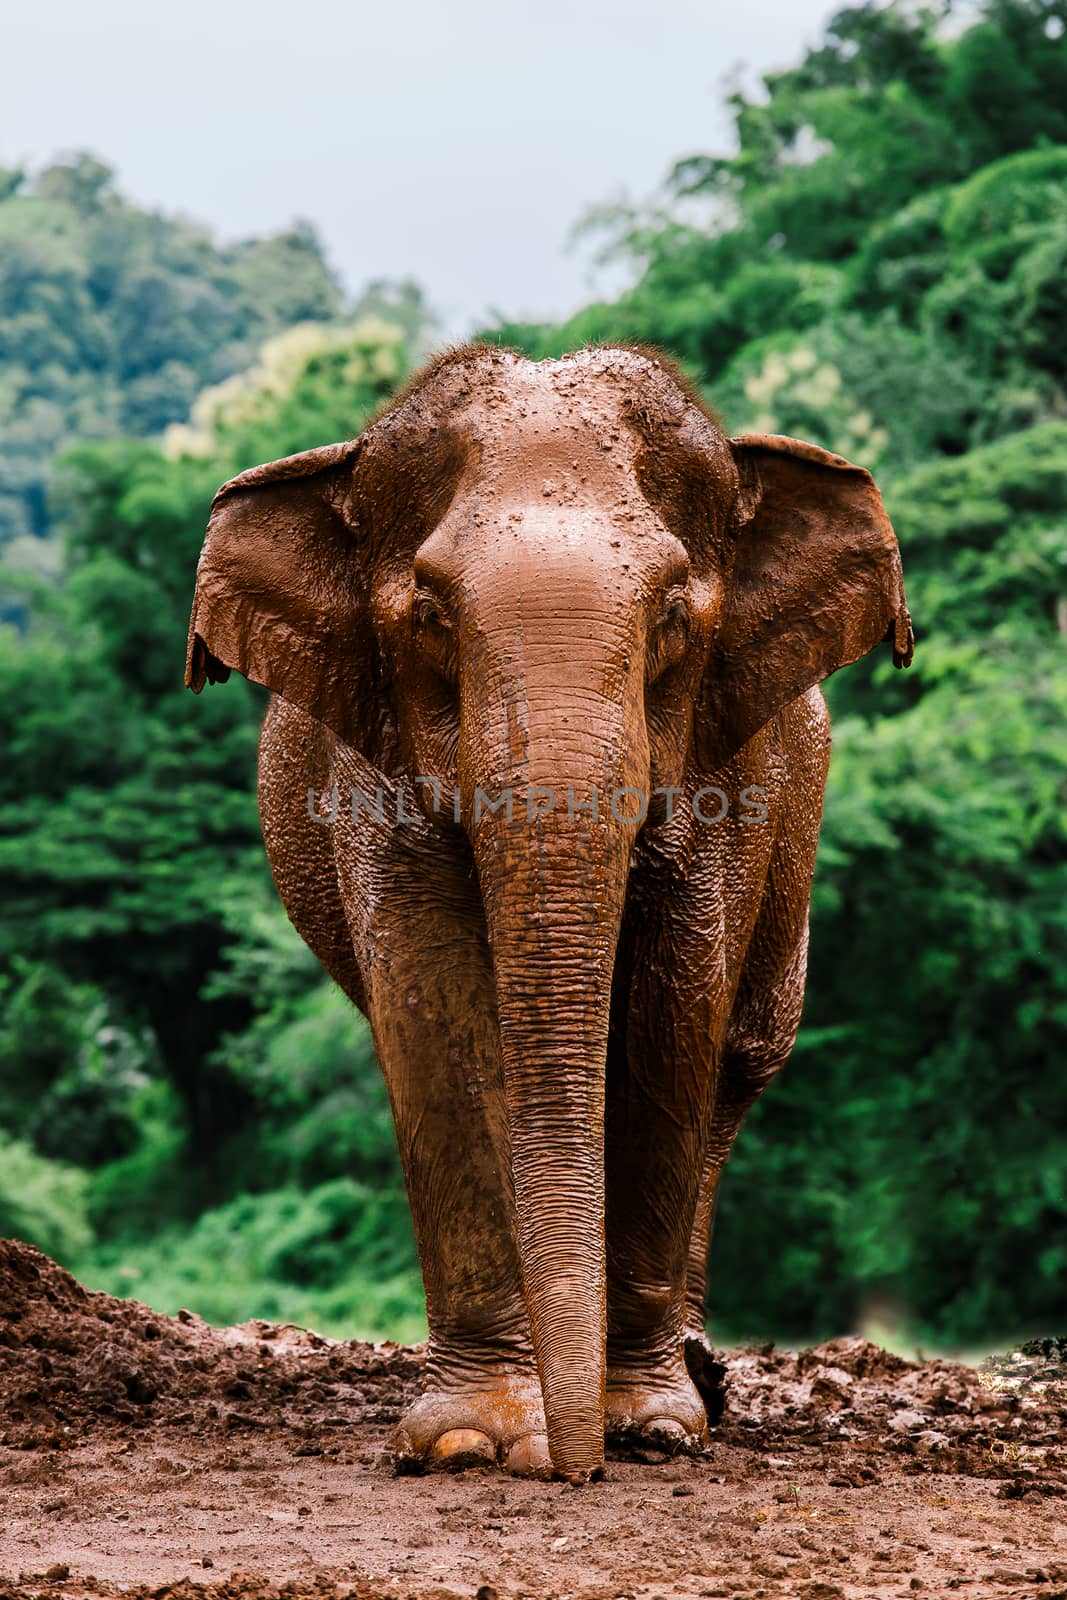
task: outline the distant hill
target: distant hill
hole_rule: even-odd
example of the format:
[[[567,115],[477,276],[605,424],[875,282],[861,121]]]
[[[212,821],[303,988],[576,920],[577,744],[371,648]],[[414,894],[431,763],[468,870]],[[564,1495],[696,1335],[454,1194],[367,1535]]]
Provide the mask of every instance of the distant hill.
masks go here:
[[[336,319],[345,308],[341,287],[326,263],[315,230],[301,222],[282,232],[223,246],[196,222],[139,209],[116,192],[112,169],[88,154],[78,154],[32,173],[0,167],[0,547],[25,535],[47,534],[50,467],[56,453],[76,440],[150,435],[187,415],[199,390],[250,366],[264,341],[295,323]]]

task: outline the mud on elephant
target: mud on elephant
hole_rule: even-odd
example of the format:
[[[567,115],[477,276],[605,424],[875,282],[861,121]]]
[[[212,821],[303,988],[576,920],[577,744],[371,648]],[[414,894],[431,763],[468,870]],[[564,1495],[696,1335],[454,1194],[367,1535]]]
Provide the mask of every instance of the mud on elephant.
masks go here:
[[[395,1119],[424,1277],[429,1326],[426,1391],[398,1427],[400,1457],[416,1462],[497,1461],[510,1471],[585,1480],[602,1470],[606,1437],[683,1449],[704,1441],[706,1417],[682,1355],[686,1336],[702,1337],[708,1237],[717,1183],[745,1112],[791,1051],[803,1001],[809,893],[830,744],[819,681],[888,638],[898,666],[910,660],[911,632],[895,538],[870,474],[812,445],[770,435],[728,439],[665,359],[633,349],[595,349],[537,365],[507,351],[473,345],[438,357],[360,437],[247,471],[218,491],[198,570],[187,678],[195,690],[236,670],[274,691],[261,737],[260,810],[272,872],[291,919],[323,964],[370,1020]]]

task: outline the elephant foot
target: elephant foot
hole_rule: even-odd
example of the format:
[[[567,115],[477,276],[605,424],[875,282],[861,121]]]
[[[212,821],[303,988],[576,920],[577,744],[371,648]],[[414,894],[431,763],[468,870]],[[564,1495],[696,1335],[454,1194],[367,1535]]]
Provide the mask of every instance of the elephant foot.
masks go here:
[[[635,1374],[624,1368],[609,1365],[605,1412],[605,1435],[608,1442],[621,1453],[653,1451],[668,1456],[700,1453],[708,1444],[707,1416],[700,1394],[680,1361],[665,1372]]]
[[[470,1467],[499,1467],[515,1476],[549,1478],[552,1472],[541,1392],[536,1373],[502,1373],[489,1375],[467,1386],[431,1387],[403,1414],[394,1439],[396,1470],[402,1473],[435,1470],[457,1471]]]

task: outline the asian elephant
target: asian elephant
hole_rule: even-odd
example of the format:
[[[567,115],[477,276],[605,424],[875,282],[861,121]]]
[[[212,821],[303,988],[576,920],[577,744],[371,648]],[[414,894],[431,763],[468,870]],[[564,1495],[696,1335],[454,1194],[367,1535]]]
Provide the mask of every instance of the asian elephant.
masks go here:
[[[911,660],[912,636],[895,537],[870,474],[814,445],[779,436],[728,438],[670,363],[652,350],[595,348],[537,364],[495,346],[469,345],[438,356],[358,438],[250,469],[219,489],[198,568],[186,678],[195,691],[236,671],[273,691],[260,742],[260,811],[273,877],[292,921],[328,971],[369,1018],[391,1101],[425,1281],[429,1329],[425,1392],[400,1420],[396,1451],[412,1465],[495,1461],[510,1471],[582,1482],[602,1472],[606,1437],[682,1450],[705,1442],[706,1416],[683,1357],[686,1335],[703,1338],[706,1252],[717,1183],[745,1112],[791,1052],[805,981],[809,894],[829,753],[829,726],[818,682],[888,639],[898,666]]]

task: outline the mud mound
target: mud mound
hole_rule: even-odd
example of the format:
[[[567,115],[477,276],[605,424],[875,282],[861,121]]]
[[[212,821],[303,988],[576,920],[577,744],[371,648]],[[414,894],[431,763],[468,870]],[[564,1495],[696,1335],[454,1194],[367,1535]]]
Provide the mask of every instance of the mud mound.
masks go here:
[[[189,1430],[201,1436],[282,1428],[314,1445],[320,1434],[395,1422],[404,1400],[417,1390],[422,1352],[388,1343],[375,1346],[327,1340],[305,1329],[255,1321],[226,1330],[216,1330],[185,1310],[172,1320],[138,1303],[86,1290],[66,1272],[30,1246],[0,1240],[0,1443],[23,1447],[70,1444],[90,1431],[157,1426]]]
[[[858,1338],[840,1338],[801,1352],[738,1350],[725,1357],[729,1393],[717,1439],[769,1449],[785,1442],[858,1448],[909,1458],[913,1472],[928,1468],[984,1476],[1009,1475],[1025,1452],[1033,1462],[1043,1458],[1049,1446],[1066,1442],[1067,1382],[1060,1392],[998,1382],[986,1371],[943,1360],[908,1362]]]
[[[168,1319],[139,1304],[91,1292],[31,1247],[0,1241],[0,1600],[10,1596],[113,1596],[161,1600],[341,1600],[560,1597],[589,1600],[658,1595],[847,1600],[930,1592],[1067,1600],[1067,1365],[1061,1340],[1044,1340],[978,1370],[945,1361],[909,1363],[853,1337],[797,1353],[766,1347],[692,1356],[715,1426],[712,1446],[700,1459],[614,1458],[606,1482],[583,1491],[477,1473],[397,1479],[388,1453],[392,1425],[421,1380],[422,1350],[327,1340],[303,1329],[257,1322],[218,1331],[187,1312]]]
[[[69,1443],[93,1430],[150,1426],[186,1428],[202,1436],[281,1428],[307,1438],[394,1423],[402,1406],[418,1391],[423,1349],[327,1340],[306,1329],[257,1321],[219,1331],[185,1310],[172,1320],[140,1304],[87,1290],[61,1268],[30,1246],[0,1240],[0,1442],[22,1448]],[[1067,1404],[1067,1362],[1062,1395],[1000,1375],[1030,1369],[1008,1357],[991,1373],[944,1361],[910,1363],[858,1338],[843,1338],[797,1353],[765,1347],[732,1351],[715,1360],[715,1381],[707,1387],[719,1441],[766,1450],[786,1443],[867,1445],[917,1458],[943,1451],[1005,1451],[1015,1435],[1032,1449],[1058,1437]],[[997,1471],[998,1462],[970,1460],[953,1470]]]

